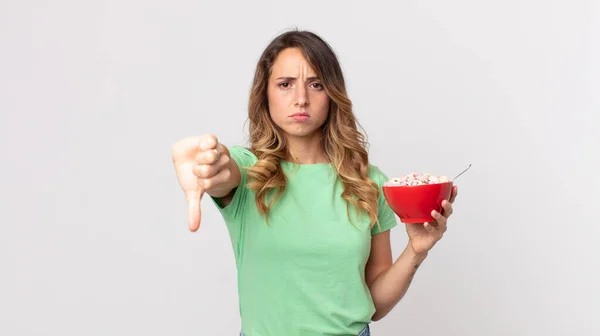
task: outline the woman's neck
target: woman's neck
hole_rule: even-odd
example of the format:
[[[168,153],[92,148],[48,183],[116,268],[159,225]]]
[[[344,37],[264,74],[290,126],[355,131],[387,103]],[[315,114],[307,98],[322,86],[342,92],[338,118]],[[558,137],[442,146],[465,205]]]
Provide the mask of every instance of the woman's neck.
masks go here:
[[[287,159],[288,161],[300,164],[330,163],[326,156],[321,141],[321,134],[315,133],[315,136],[303,137],[288,137],[287,139],[289,156]]]

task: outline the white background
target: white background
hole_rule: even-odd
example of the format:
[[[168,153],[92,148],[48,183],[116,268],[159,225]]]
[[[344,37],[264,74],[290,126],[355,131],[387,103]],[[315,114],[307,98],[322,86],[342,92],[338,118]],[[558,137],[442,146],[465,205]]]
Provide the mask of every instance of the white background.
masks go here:
[[[187,231],[187,205],[175,178],[170,156],[172,143],[185,136],[214,132],[225,145],[246,144],[246,105],[255,64],[264,47],[276,35],[294,27],[315,31],[331,44],[340,58],[358,119],[368,134],[371,161],[391,177],[414,171],[453,176],[472,162],[473,168],[457,180],[460,190],[448,231],[424,263],[405,298],[384,320],[373,324],[373,335],[600,335],[600,235],[598,215],[600,184],[598,145],[600,141],[600,2],[515,0],[497,1],[238,1],[0,1],[0,9],[0,335],[236,335],[240,328],[233,254],[224,222],[208,198],[203,201],[203,223],[197,234]],[[391,232],[395,258],[408,242],[402,224]]]

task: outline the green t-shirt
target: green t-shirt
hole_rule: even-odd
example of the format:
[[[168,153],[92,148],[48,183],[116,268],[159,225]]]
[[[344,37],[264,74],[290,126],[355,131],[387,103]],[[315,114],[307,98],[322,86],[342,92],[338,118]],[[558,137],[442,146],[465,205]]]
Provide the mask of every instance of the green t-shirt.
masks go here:
[[[256,208],[254,193],[245,186],[248,180],[243,167],[251,167],[258,159],[248,150],[239,146],[233,146],[229,148],[232,159],[239,165],[242,175],[240,184],[235,192],[231,203],[224,207],[216,199],[212,199],[222,214],[227,226],[234,251],[238,275],[239,310],[242,322],[242,330],[245,336],[293,336],[356,335],[369,323],[375,310],[370,293],[365,281],[365,268],[370,252],[372,235],[388,230],[397,225],[396,217],[380,192],[378,216],[380,224],[369,230],[369,220],[367,215],[356,216],[351,207],[352,224],[348,219],[346,202],[341,196],[343,185],[330,164],[295,164],[282,160],[281,164],[288,179],[287,189],[269,213],[269,226]],[[370,165],[369,177],[381,187],[387,178],[377,167]]]

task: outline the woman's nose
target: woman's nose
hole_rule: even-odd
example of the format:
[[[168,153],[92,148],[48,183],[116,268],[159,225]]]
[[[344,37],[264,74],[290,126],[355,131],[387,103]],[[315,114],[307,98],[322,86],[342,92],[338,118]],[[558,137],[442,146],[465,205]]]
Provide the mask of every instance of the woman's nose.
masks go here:
[[[308,103],[308,99],[306,89],[303,87],[301,86],[296,89],[296,105],[303,106],[307,105]]]

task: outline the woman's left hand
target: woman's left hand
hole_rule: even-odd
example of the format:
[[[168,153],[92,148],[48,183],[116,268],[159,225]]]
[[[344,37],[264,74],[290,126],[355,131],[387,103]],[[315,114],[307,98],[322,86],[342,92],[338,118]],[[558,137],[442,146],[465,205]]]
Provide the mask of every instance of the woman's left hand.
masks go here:
[[[454,186],[451,195],[450,200],[444,200],[442,203],[442,214],[434,210],[432,212],[432,216],[435,220],[435,222],[428,222],[420,224],[406,224],[406,227],[409,238],[409,245],[416,254],[423,254],[428,252],[440,240],[447,229],[447,221],[454,211],[452,205],[456,199],[457,193],[457,186]]]

